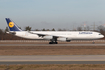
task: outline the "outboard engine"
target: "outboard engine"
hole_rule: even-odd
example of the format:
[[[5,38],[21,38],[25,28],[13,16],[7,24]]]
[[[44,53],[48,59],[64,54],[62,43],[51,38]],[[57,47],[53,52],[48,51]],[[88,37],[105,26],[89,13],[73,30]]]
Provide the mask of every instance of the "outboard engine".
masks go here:
[[[15,32],[6,32],[6,33],[14,35],[17,33]]]

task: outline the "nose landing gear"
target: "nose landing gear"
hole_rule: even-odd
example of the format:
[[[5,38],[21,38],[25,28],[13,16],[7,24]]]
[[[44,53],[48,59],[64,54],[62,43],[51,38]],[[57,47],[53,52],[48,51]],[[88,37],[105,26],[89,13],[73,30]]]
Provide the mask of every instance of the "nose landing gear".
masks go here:
[[[93,40],[92,44],[95,44],[95,41]]]

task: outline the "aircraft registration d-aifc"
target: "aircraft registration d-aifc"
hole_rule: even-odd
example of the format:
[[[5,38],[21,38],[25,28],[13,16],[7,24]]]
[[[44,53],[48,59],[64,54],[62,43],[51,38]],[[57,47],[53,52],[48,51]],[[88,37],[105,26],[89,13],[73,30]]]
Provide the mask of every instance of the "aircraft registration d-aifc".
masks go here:
[[[15,35],[19,37],[30,39],[37,39],[38,41],[38,39],[42,40],[42,39],[46,40],[50,40],[51,42],[48,43],[50,44],[57,44],[58,42],[56,41],[63,41],[70,42],[72,40],[92,40],[99,39],[104,37],[101,33],[97,32],[89,31],[23,31],[14,23],[16,22],[13,22],[10,18],[6,18],[7,23],[9,30],[10,31],[6,33],[9,33]]]

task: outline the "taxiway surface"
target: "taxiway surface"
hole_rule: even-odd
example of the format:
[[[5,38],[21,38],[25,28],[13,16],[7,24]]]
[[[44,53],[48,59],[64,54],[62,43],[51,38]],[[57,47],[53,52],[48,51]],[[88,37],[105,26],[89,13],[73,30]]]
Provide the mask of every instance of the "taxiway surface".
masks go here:
[[[0,64],[105,64],[105,55],[35,55],[33,56],[0,56]]]
[[[105,46],[105,44],[0,44],[0,46]]]

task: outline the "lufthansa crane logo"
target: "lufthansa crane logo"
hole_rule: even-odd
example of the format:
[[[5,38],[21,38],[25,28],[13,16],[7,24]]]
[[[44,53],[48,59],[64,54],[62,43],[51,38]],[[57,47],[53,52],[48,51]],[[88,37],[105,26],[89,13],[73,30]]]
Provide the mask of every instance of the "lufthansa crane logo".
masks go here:
[[[15,23],[11,22],[9,23],[9,27],[13,28],[12,27],[15,25],[13,24]]]

